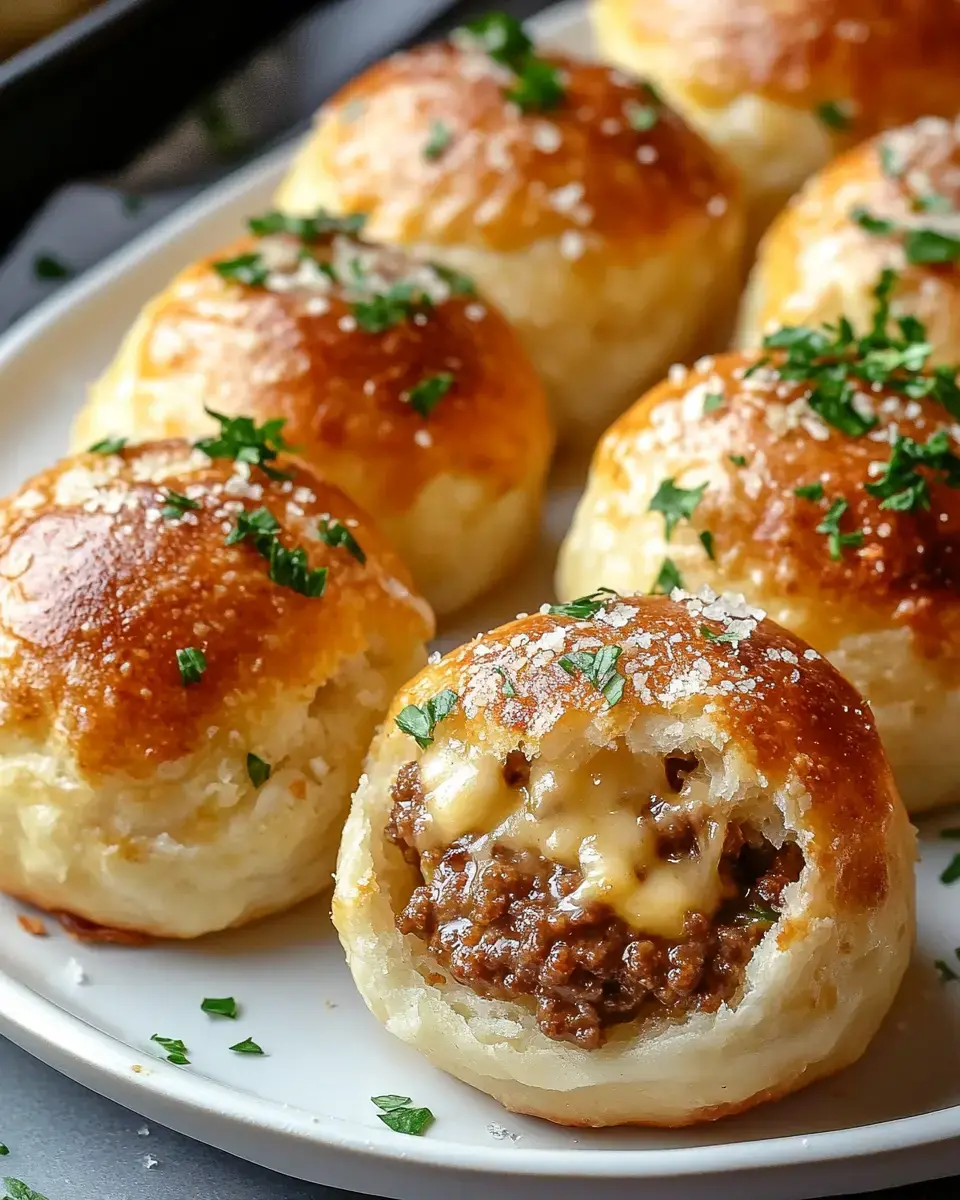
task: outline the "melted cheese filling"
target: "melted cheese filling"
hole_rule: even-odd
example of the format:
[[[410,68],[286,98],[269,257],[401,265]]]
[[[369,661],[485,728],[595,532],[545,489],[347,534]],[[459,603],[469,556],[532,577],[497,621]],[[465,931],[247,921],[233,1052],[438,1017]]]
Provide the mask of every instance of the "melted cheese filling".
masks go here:
[[[516,851],[528,851],[582,873],[582,884],[561,905],[573,908],[601,901],[636,930],[671,938],[679,937],[687,911],[713,914],[721,900],[720,862],[727,828],[726,817],[708,816],[709,783],[701,767],[685,780],[679,794],[668,789],[662,757],[655,755],[636,755],[623,746],[602,749],[586,762],[572,767],[533,760],[527,785],[511,788],[504,779],[502,762],[491,755],[477,752],[451,739],[423,756],[421,767],[427,821],[417,849],[442,849],[466,835],[476,835],[470,851],[479,859],[488,856],[497,845]],[[685,817],[696,832],[696,844],[675,860],[660,856],[660,838]]]

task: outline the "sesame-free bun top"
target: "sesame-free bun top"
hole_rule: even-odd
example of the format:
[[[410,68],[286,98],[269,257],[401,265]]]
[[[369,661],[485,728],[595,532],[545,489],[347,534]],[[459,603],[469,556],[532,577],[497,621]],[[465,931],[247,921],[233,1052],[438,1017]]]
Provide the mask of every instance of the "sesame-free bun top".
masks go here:
[[[33,478],[0,506],[0,821],[5,849],[0,855],[0,888],[100,925],[185,937],[279,909],[325,886],[345,805],[364,746],[388,699],[354,700],[354,715],[330,717],[325,705],[362,686],[350,675],[361,662],[369,675],[395,687],[432,632],[430,609],[413,591],[406,569],[367,516],[340,492],[291,458],[272,463],[290,477],[274,480],[261,467],[208,456],[182,442],[170,441],[69,458]],[[241,516],[262,510],[273,517],[280,546],[304,554],[300,570],[311,594],[295,589],[252,536],[226,544]],[[273,767],[258,809],[245,762],[251,752]],[[320,524],[347,529],[358,552],[319,540]],[[244,866],[237,858],[240,837],[262,839]],[[201,653],[200,671],[182,673],[177,654]],[[38,824],[28,816],[38,802],[48,804],[49,818]],[[327,781],[307,766],[327,757]],[[339,721],[341,736],[328,742],[327,720]]]
[[[696,597],[677,590],[673,598],[596,594],[569,610],[542,610],[482,635],[421,672],[396,698],[390,716],[450,693],[454,700],[423,747],[389,719],[375,740],[347,823],[338,866],[333,915],[356,982],[376,1017],[436,1064],[514,1109],[571,1125],[680,1125],[722,1117],[801,1086],[858,1058],[887,1009],[906,965],[911,939],[913,839],[870,715],[855,691],[826,660],[742,599],[706,591]],[[540,971],[537,995],[613,972],[620,953],[610,912],[593,914],[598,941],[579,945],[589,909],[607,909],[656,944],[647,916],[675,906],[717,917],[718,905],[702,867],[711,854],[651,856],[645,802],[674,821],[691,818],[703,845],[733,825],[749,826],[779,848],[791,842],[804,856],[800,874],[785,888],[768,932],[754,943],[740,987],[718,1007],[667,1014],[655,1004],[613,1022],[599,1047],[549,1033],[529,995],[504,995],[463,978],[469,952],[486,946],[494,964],[506,947],[496,940],[506,906],[488,865],[500,846],[518,846],[577,876],[589,899],[564,890],[555,917],[573,914],[568,943],[556,945],[553,927],[528,914],[522,971]],[[396,921],[411,895],[429,891],[439,848],[446,845],[477,874],[469,937],[448,963]],[[612,649],[622,690],[602,692],[575,663]],[[415,830],[420,862],[395,842],[412,776],[420,781]],[[698,782],[666,784],[663,765],[679,755]],[[531,900],[510,877],[509,912],[515,918]]]
[[[892,305],[895,314],[915,316],[924,323],[934,362],[960,362],[960,121],[925,116],[911,125],[883,133],[840,156],[811,179],[784,210],[765,235],[742,305],[737,341],[744,346],[757,346],[764,333],[777,326],[832,321],[843,312],[861,332],[870,327],[873,289],[882,270],[889,267],[899,272]]]
[[[960,760],[946,731],[960,709],[960,490],[945,483],[947,470],[959,484],[955,418],[933,398],[911,399],[888,384],[863,385],[855,402],[870,427],[854,437],[829,424],[809,407],[810,383],[782,378],[777,369],[783,354],[772,351],[770,366],[757,369],[757,355],[732,353],[675,370],[609,430],[595,452],[588,487],[561,552],[557,590],[566,598],[601,583],[623,590],[669,588],[678,576],[685,586],[740,590],[833,661],[871,703],[907,805],[914,810],[946,801],[960,790]],[[875,496],[866,489],[881,484],[898,435],[924,447],[934,435],[942,442],[944,469],[918,468],[926,496],[907,512],[886,506],[891,494],[906,500],[912,475]],[[669,536],[662,501],[678,516]]]
[[[516,555],[534,527],[554,437],[542,387],[514,332],[500,314],[462,281],[398,251],[361,242],[349,231],[331,232],[324,218],[293,224],[262,218],[274,232],[242,240],[189,267],[146,307],[76,421],[73,444],[78,449],[116,433],[139,438],[204,435],[216,430],[208,411],[285,421],[283,435],[301,456],[371,513],[404,556],[418,585],[440,612],[454,609],[491,584]],[[410,301],[383,299],[400,294]]]
[[[304,214],[322,205],[337,213],[368,213],[367,232],[376,240],[418,248],[471,274],[516,325],[551,393],[561,430],[604,424],[640,375],[649,375],[654,339],[673,342],[678,356],[727,316],[726,267],[737,259],[741,228],[738,188],[732,170],[643,83],[596,65],[552,53],[534,58],[557,79],[561,92],[545,106],[522,108],[512,100],[519,74],[487,53],[481,38],[460,34],[453,40],[394,55],[357,77],[324,106],[277,198],[279,207]],[[687,292],[714,289],[709,314]],[[681,327],[662,325],[672,304],[682,315]],[[621,345],[631,338],[645,347],[641,359]],[[655,260],[658,268],[640,272],[643,260]],[[606,363],[599,361],[604,347],[616,347]]]
[[[831,157],[836,148],[927,114],[951,116],[960,108],[960,75],[955,68],[960,47],[960,4],[955,0],[594,0],[594,14],[602,49],[614,61],[644,73],[738,162],[760,217],[770,218],[790,192]]]

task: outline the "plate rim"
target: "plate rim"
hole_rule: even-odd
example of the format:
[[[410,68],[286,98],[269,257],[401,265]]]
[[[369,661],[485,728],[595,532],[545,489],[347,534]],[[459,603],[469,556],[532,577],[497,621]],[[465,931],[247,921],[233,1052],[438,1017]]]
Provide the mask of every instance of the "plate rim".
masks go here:
[[[663,1180],[834,1163],[894,1152],[910,1151],[960,1138],[960,1104],[861,1126],[730,1142],[664,1148],[559,1150],[512,1147],[508,1156],[491,1147],[450,1140],[398,1138],[376,1128],[286,1105],[155,1059],[56,1004],[0,968],[0,1033],[61,1072],[148,1116],[163,1103],[180,1107],[186,1114],[255,1129],[282,1142],[347,1157],[371,1157],[395,1167],[451,1169],[489,1176],[608,1181],[627,1179]],[[264,153],[187,202],[32,309],[0,337],[0,379],[12,361],[93,296],[172,247],[196,223],[241,200],[246,193],[264,185],[287,164],[298,142],[294,138]],[[583,0],[565,0],[540,14],[533,23],[543,37],[584,10]],[[131,1070],[139,1056],[146,1070],[139,1074]],[[50,1057],[37,1053],[34,1042],[50,1050]],[[80,1069],[74,1074],[63,1062]]]

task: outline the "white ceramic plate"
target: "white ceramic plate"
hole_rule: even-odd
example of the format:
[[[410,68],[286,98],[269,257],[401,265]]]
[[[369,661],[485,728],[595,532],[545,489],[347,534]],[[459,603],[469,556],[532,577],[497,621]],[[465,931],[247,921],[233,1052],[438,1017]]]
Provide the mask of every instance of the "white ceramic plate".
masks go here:
[[[952,849],[929,829],[920,869],[920,934],[917,958],[895,1010],[863,1062],[842,1075],[778,1104],[714,1125],[682,1132],[568,1131],[505,1113],[488,1098],[440,1074],[382,1031],[355,994],[323,901],[253,928],[186,945],[139,949],[77,947],[49,921],[50,938],[31,938],[16,925],[17,905],[0,900],[0,1031],[61,1071],[153,1119],[251,1160],[309,1180],[410,1200],[487,1199],[496,1187],[528,1198],[643,1197],[797,1197],[855,1191],[960,1171],[960,984],[940,985],[931,965],[935,957],[950,959],[960,939],[959,895],[937,881]],[[104,366],[139,307],[183,265],[238,233],[244,216],[265,208],[290,156],[286,149],[236,175],[45,305],[5,338],[0,349],[0,490],[12,488],[65,450],[68,425],[89,380]],[[526,572],[442,638],[449,646],[548,598],[551,562],[577,492],[557,482],[540,549]],[[424,1139],[393,1134],[377,1120],[370,1095],[400,1092],[433,1109],[438,1121]],[[588,38],[580,5],[566,5],[540,19],[542,33],[583,53]],[[181,1038],[190,1048],[192,1065],[182,1069],[159,1060],[152,1033]],[[243,1015],[237,1023],[205,1017],[199,1008],[203,996],[237,996]],[[268,1051],[263,1059],[232,1055],[227,1047],[250,1035]],[[77,963],[88,979],[77,983]]]

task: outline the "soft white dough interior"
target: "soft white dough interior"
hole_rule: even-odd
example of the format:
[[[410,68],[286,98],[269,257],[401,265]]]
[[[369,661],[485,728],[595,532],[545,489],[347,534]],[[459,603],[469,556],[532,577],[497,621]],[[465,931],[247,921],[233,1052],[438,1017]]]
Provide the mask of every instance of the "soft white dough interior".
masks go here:
[[[905,907],[892,961],[888,928],[873,927],[868,916],[833,918],[832,883],[822,878],[809,856],[800,880],[784,890],[781,923],[766,935],[747,966],[741,998],[714,1013],[696,1012],[678,1021],[655,1019],[613,1027],[605,1045],[593,1051],[550,1039],[538,1029],[532,1005],[484,998],[446,976],[420,941],[397,931],[394,919],[413,887],[410,868],[383,835],[397,771],[411,756],[408,742],[388,737],[369,761],[347,824],[338,867],[334,914],[355,980],[369,1007],[396,1036],[414,1045],[440,1067],[499,1098],[507,1107],[577,1124],[680,1123],[710,1115],[714,1107],[741,1104],[768,1091],[778,1094],[826,1069],[833,1070],[859,1057],[891,1001],[909,952],[909,913]],[[636,720],[625,736],[631,755],[697,755],[709,776],[708,802],[716,818],[727,813],[763,832],[774,845],[793,837],[804,851],[809,841],[803,815],[810,797],[794,779],[772,789],[705,715],[680,719],[666,715]],[[604,735],[592,724],[583,730],[563,720],[540,746],[540,766],[564,774],[604,745]],[[778,947],[776,930],[790,922],[804,929],[786,953]]]
[[[208,745],[188,758],[163,764],[141,781],[118,775],[91,781],[81,776],[57,732],[51,729],[42,741],[5,733],[0,746],[0,876],[5,890],[104,925],[164,936],[193,937],[287,907],[329,886],[341,827],[368,743],[397,685],[422,664],[423,650],[391,668],[389,656],[373,650],[344,662],[337,674],[317,691],[265,693],[263,707],[245,716],[243,731],[224,725],[208,729]],[[270,779],[257,790],[247,774],[246,753],[253,752],[273,766]]]

